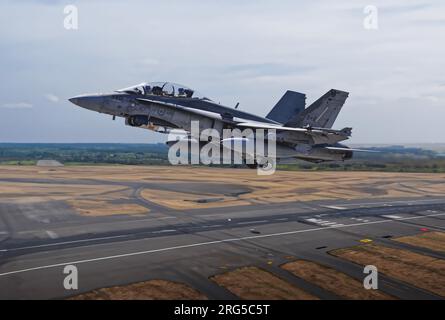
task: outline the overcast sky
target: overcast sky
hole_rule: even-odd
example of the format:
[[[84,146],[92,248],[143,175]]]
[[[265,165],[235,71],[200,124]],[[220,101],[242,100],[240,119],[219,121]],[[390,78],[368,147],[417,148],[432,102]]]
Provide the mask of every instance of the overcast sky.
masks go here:
[[[105,92],[146,81],[169,81],[183,83],[228,106],[240,103],[240,109],[264,116],[288,88],[305,93],[309,104],[331,88],[349,91],[350,95],[334,127],[353,126],[352,143],[402,143],[445,142],[445,1],[398,0],[390,1],[257,1],[112,1],[108,0],[62,1],[24,1],[0,0],[0,142],[164,142],[165,136],[142,129],[126,127],[123,120],[81,109],[68,102],[66,98],[83,93]],[[74,4],[79,12],[79,30],[64,29],[64,6]],[[369,30],[363,27],[366,5],[375,5],[378,10],[378,30]]]

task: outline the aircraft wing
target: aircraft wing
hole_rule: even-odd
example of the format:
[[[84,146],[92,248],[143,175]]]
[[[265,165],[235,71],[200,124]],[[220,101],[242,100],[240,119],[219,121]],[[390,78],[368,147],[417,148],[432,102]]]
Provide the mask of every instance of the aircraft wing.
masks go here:
[[[336,130],[327,128],[313,128],[309,127],[303,128],[298,128],[281,126],[267,123],[255,122],[241,122],[236,124],[236,126],[249,128],[256,129],[254,128],[263,129],[274,129],[281,132],[297,132],[304,133],[312,135],[323,135],[330,134],[348,137],[351,135],[351,128],[345,128],[340,130]]]
[[[143,98],[137,98],[138,101],[144,104],[146,104],[150,105],[155,104],[171,108],[171,109],[178,110],[190,113],[197,115],[219,120],[228,123],[233,124],[234,122],[229,119],[225,118],[220,114],[194,108],[186,107],[176,104],[161,101]]]

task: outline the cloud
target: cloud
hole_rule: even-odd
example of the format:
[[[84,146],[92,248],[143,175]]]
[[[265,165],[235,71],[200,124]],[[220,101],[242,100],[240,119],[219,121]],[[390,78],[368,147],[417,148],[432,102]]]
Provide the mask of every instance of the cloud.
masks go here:
[[[440,99],[442,98],[434,95],[427,95],[423,97],[425,98],[425,99],[429,101],[434,105],[443,105],[443,99]]]
[[[145,58],[141,60],[140,59],[140,63],[147,66],[155,66],[160,64],[159,60],[151,58]]]
[[[394,14],[409,13],[420,11],[426,9],[428,9],[432,7],[432,3],[426,3],[428,2],[420,3],[407,3],[407,1],[403,1],[398,4],[393,4],[387,5],[385,4],[381,6],[383,11],[386,13]]]
[[[48,100],[52,102],[58,102],[60,100],[59,97],[56,96],[56,95],[49,93],[47,94],[45,94],[44,97]]]
[[[247,77],[247,78],[254,77],[287,76],[297,74],[313,70],[316,68],[306,65],[301,66],[289,64],[277,63],[258,63],[256,64],[248,64],[234,65],[226,68],[226,71],[230,74],[234,76]]]
[[[33,107],[33,105],[29,103],[25,102],[17,102],[13,103],[6,103],[2,105],[3,108],[14,109],[29,109]]]

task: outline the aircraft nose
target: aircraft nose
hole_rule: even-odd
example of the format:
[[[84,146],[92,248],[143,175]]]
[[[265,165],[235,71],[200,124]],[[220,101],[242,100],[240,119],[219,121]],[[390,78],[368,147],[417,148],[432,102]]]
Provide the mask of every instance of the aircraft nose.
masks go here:
[[[79,105],[79,102],[81,98],[76,97],[73,97],[68,99],[71,103],[78,105]]]
[[[103,106],[103,102],[104,100],[102,95],[98,94],[90,94],[86,95],[81,95],[70,98],[68,100],[72,103],[78,106],[88,109],[96,111],[99,111]]]

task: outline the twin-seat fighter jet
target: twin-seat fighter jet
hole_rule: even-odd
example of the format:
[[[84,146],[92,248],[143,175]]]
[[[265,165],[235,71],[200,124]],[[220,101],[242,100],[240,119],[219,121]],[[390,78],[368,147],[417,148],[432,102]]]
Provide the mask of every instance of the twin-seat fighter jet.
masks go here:
[[[351,136],[351,128],[344,128],[339,131],[331,128],[348,96],[347,92],[331,89],[305,109],[306,94],[292,91],[287,91],[265,118],[233,108],[221,105],[183,85],[167,82],[144,83],[105,94],[92,94],[76,96],[68,100],[81,107],[101,113],[124,118],[126,125],[167,133],[174,129],[182,129],[187,133],[184,139],[198,139],[191,135],[193,121],[199,121],[199,131],[211,128],[217,130],[222,138],[224,129],[250,129],[254,132],[258,129],[275,131],[273,137],[276,147],[275,161],[302,159],[313,162],[334,161],[341,161],[352,158],[354,150],[338,142],[346,140]],[[261,167],[270,165],[271,160],[266,157],[253,154],[245,155],[254,158],[254,162],[247,163],[249,167]],[[266,135],[266,139],[272,138]]]

